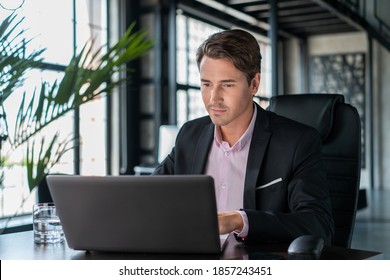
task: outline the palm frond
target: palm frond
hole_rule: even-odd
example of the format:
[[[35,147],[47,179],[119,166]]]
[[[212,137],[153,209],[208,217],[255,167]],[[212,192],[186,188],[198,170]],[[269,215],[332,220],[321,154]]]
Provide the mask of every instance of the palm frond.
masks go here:
[[[45,138],[42,138],[39,147],[38,157],[35,153],[35,140],[27,144],[26,160],[27,172],[27,176],[28,184],[30,191],[38,185],[44,176],[54,165],[58,163],[65,153],[73,149],[75,143],[77,143],[73,137],[69,137],[62,141],[59,141],[59,133],[57,132],[51,139],[49,143],[46,148]]]
[[[23,82],[26,71],[32,68],[39,66],[42,62],[41,55],[46,49],[35,50],[30,53],[27,52],[27,46],[30,41],[25,39],[25,31],[24,29],[17,31],[23,19],[17,20],[17,14],[12,14],[5,18],[0,25],[0,105],[12,94],[14,90],[20,86]]]

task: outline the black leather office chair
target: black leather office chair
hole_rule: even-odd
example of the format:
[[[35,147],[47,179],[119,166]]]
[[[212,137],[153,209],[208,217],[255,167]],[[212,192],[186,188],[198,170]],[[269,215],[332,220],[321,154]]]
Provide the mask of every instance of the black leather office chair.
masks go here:
[[[344,103],[344,99],[343,95],[335,94],[299,94],[291,95],[275,96],[270,99],[269,110],[281,115],[313,127],[317,129],[321,135],[323,147],[322,151],[328,178],[332,203],[332,207],[335,224],[335,233],[333,245],[350,248],[351,243],[357,207],[360,180],[361,134],[360,119],[357,110],[349,104]]]

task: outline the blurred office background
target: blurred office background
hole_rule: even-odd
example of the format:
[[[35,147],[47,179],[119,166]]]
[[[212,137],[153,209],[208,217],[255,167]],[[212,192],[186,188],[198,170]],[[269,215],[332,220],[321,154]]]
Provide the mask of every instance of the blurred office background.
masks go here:
[[[390,240],[386,235],[390,229],[390,150],[390,17],[390,2],[385,0],[155,0],[0,0],[0,21],[13,12],[24,17],[23,26],[32,40],[31,48],[45,48],[42,66],[28,73],[24,86],[19,89],[20,93],[33,94],[33,85],[42,80],[52,81],[61,77],[71,57],[91,36],[100,44],[113,44],[133,21],[138,28],[145,29],[154,41],[154,46],[143,58],[129,65],[133,70],[130,81],[112,92],[110,96],[100,98],[57,120],[53,126],[61,128],[61,137],[77,136],[81,143],[66,154],[50,172],[88,175],[133,174],[137,167],[153,167],[161,157],[159,132],[162,125],[173,125],[179,127],[186,121],[206,114],[200,97],[198,72],[195,61],[195,52],[200,43],[211,34],[224,29],[239,28],[249,30],[258,40],[263,56],[261,85],[256,100],[266,109],[268,97],[275,95],[309,93],[342,93],[348,103],[356,107],[361,117],[362,137],[361,195],[352,248],[390,252]],[[9,217],[16,215],[7,225],[16,231],[25,229],[29,221],[32,205],[37,199],[36,189],[31,194],[27,187],[23,150],[9,154],[10,148],[4,140],[0,151],[7,160],[0,192],[0,220],[4,222]],[[16,118],[20,95],[15,94],[3,104],[9,119]],[[53,133],[50,128],[41,133]]]

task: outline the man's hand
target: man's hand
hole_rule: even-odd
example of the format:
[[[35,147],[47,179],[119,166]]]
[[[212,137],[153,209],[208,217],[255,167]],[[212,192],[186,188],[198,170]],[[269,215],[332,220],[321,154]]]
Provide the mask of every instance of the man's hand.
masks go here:
[[[236,211],[227,211],[223,212],[218,212],[218,216],[219,230],[220,234],[226,234],[234,231],[238,231],[238,232],[242,231],[244,225],[243,222],[241,215]]]

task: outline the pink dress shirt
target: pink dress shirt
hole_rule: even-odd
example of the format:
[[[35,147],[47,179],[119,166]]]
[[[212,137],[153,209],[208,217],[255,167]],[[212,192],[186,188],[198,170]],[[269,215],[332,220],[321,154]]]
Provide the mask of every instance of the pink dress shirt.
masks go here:
[[[219,126],[215,126],[214,135],[214,140],[210,150],[205,170],[205,174],[212,176],[214,180],[218,211],[226,211],[235,210],[239,212],[243,218],[244,224],[243,230],[241,232],[237,232],[239,237],[246,237],[249,229],[248,221],[245,211],[238,211],[243,208],[243,203],[244,187],[248,154],[257,114],[256,106],[254,106],[254,112],[250,123],[246,131],[236,143],[231,148],[228,143],[222,140],[220,128]]]

